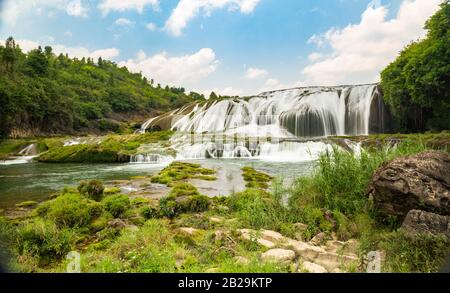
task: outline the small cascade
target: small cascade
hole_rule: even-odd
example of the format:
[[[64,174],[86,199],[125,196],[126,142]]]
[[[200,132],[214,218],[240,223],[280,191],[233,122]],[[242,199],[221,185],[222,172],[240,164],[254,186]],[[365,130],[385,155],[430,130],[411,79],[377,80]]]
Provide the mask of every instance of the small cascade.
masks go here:
[[[235,159],[240,158],[255,159],[264,161],[289,162],[296,162],[311,161],[317,159],[321,153],[332,148],[331,144],[318,141],[296,142],[263,142],[259,143],[229,142],[225,143],[221,142],[193,143],[180,143],[173,148],[177,151],[177,160],[194,159],[216,159],[220,158],[227,159]]]
[[[159,154],[139,154],[131,156],[131,158],[130,163],[139,164],[164,164],[172,162],[174,158],[170,156],[166,156]]]
[[[20,151],[19,152],[18,154],[21,156],[36,156],[38,153],[37,145],[33,143],[29,145]]]

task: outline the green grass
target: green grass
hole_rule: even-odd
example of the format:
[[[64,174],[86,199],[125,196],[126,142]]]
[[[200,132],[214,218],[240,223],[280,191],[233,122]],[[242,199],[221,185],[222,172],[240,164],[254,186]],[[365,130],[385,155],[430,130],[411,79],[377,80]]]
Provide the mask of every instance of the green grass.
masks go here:
[[[269,184],[268,183],[274,179],[270,176],[264,173],[257,171],[253,168],[249,167],[243,167],[242,169],[243,173],[242,175],[244,180],[247,182],[246,185],[247,188],[258,188],[265,189],[269,188]]]
[[[370,251],[384,251],[386,258],[382,269],[387,272],[437,272],[449,251],[450,243],[447,238],[425,235],[410,236],[404,233],[396,224],[381,221],[366,194],[366,188],[373,173],[381,164],[396,157],[417,153],[429,148],[424,144],[404,142],[393,148],[371,149],[357,157],[336,148],[321,156],[312,175],[300,178],[287,189],[276,180],[272,183],[270,191],[259,188],[248,189],[225,198],[210,199],[200,194],[196,187],[186,182],[186,179],[212,175],[214,171],[202,168],[198,164],[174,163],[157,175],[168,179],[167,183],[173,187],[169,195],[158,202],[139,198],[130,200],[128,196],[118,194],[108,195],[100,202],[93,201],[73,190],[64,190],[61,195],[38,206],[24,222],[16,224],[0,220],[0,234],[6,235],[12,249],[14,268],[20,271],[38,271],[53,272],[64,271],[67,260],[63,257],[66,252],[73,249],[82,252],[82,272],[203,272],[210,270],[217,272],[289,272],[291,268],[261,261],[258,256],[266,250],[255,242],[242,240],[235,230],[241,228],[268,229],[277,231],[288,237],[308,240],[320,232],[336,235],[340,240],[358,239],[361,257]],[[118,229],[108,225],[115,216],[125,223],[137,225],[137,229]],[[257,182],[268,180],[270,176],[260,174],[246,168],[249,179]],[[202,230],[191,236],[179,231],[179,227],[193,227]],[[229,232],[229,237],[216,238],[213,233],[219,229]],[[296,223],[305,223],[307,228],[301,231],[296,228]],[[236,257],[246,257],[247,264],[237,263]],[[224,219],[219,223],[211,221],[212,216]]]
[[[165,184],[171,186],[177,182],[186,180],[191,179],[212,180],[212,181],[217,179],[211,175],[216,174],[214,170],[203,168],[198,164],[189,163],[181,162],[173,162],[159,173],[159,174],[151,178],[151,182],[156,183]]]

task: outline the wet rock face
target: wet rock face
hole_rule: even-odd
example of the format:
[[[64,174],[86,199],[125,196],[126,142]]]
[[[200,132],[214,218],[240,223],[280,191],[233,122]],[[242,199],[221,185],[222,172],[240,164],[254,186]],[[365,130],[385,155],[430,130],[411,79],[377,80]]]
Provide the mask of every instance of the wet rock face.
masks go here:
[[[391,216],[395,216],[400,219],[404,219],[410,210],[421,210],[446,216],[450,215],[450,156],[445,153],[434,151],[428,151],[416,155],[405,157],[395,159],[385,164],[375,172],[369,186],[368,195],[373,197],[374,202],[380,213]]]
[[[420,233],[431,234],[443,234],[450,238],[450,216],[445,216],[439,215],[418,210],[411,210],[407,215],[402,225],[402,228],[409,233],[414,234]]]

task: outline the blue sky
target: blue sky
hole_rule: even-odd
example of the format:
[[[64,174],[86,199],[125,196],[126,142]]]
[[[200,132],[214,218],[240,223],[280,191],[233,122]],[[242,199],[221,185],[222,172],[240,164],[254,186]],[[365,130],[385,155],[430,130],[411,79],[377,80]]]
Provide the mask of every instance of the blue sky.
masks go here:
[[[0,26],[0,40],[12,35],[18,40],[23,49],[27,50],[39,45],[52,45],[56,52],[67,52],[72,56],[100,56],[111,59],[133,71],[139,71],[160,83],[183,86],[188,89],[207,93],[212,90],[225,94],[247,95],[273,89],[298,86],[368,83],[377,81],[381,69],[388,64],[407,43],[424,35],[423,22],[436,11],[440,0],[383,0],[379,1],[359,0],[181,0],[18,0],[5,0],[3,4]]]

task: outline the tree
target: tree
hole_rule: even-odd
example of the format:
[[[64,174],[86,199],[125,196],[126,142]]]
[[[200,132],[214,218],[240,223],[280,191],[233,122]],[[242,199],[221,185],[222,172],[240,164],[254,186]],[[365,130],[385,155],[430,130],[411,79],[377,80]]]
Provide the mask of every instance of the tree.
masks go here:
[[[48,60],[45,54],[42,50],[41,46],[40,46],[36,49],[34,49],[29,52],[26,63],[29,69],[29,72],[34,75],[46,76],[48,72],[48,68],[49,64]]]
[[[209,97],[210,100],[214,100],[220,98],[214,93],[216,92],[211,92],[210,96]]]
[[[15,62],[17,61],[16,46],[15,39],[14,41],[13,37],[9,37],[5,42],[5,47],[2,53],[2,61],[4,64],[7,71],[12,71],[14,67]]]
[[[429,129],[434,130],[450,129],[450,10],[449,1],[445,1],[441,6],[440,10],[427,21],[425,27],[428,32],[426,38],[420,41],[412,43],[401,52],[399,57],[384,70],[381,75],[381,81],[385,102],[390,106],[391,110],[397,121],[397,130],[415,132]]]

